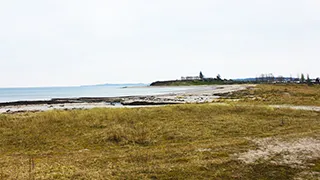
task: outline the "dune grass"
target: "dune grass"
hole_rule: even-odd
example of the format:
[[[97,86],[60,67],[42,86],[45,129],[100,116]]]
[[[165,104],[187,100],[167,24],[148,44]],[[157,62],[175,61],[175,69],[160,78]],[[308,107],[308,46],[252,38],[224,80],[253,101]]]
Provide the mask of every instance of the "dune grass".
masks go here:
[[[320,113],[318,112],[282,109],[229,106],[218,106],[210,104],[202,105],[180,105],[148,108],[118,109],[103,109],[60,111],[52,111],[37,113],[27,113],[11,115],[0,115],[0,179],[292,179],[305,171],[315,172],[319,170],[320,159],[313,159],[314,163],[304,169],[281,165],[277,165],[267,162],[261,162],[253,164],[246,164],[237,159],[236,154],[241,153],[256,147],[249,139],[270,137],[290,139],[306,137],[317,137],[320,133]]]
[[[280,104],[299,105],[320,106],[320,85],[309,86],[305,84],[263,84],[261,85],[257,85],[256,87],[226,95],[224,98],[229,99],[241,99],[240,103],[241,102],[253,103],[258,104]]]

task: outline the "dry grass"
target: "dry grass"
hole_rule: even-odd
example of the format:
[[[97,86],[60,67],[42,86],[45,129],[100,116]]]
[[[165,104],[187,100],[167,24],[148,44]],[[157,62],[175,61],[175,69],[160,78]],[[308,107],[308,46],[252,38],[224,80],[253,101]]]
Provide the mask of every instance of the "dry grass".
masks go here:
[[[270,137],[289,139],[304,138],[318,138],[320,131],[320,112],[279,109],[227,106],[203,105],[179,105],[165,107],[149,108],[121,109],[95,109],[89,110],[55,111],[9,115],[0,115],[0,179],[292,179],[297,176],[306,176],[312,172],[316,172],[320,163],[319,159],[312,159],[314,165],[309,165],[304,169],[291,167],[283,164],[279,165],[266,162],[247,164],[233,156],[259,147],[247,138],[256,139]],[[302,175],[306,170],[311,171],[306,175]]]
[[[246,102],[260,104],[282,104],[299,105],[303,105],[320,106],[320,85],[316,85],[310,86],[303,84],[277,84],[273,85],[269,84],[263,84],[247,90],[237,92],[230,94],[228,94],[224,97],[227,99],[241,99],[242,102]]]

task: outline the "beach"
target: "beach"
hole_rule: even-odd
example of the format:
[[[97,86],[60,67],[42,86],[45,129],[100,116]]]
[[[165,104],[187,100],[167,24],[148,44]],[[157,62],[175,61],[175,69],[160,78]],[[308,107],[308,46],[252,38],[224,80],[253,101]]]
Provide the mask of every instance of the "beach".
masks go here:
[[[237,91],[245,90],[246,88],[254,86],[252,85],[206,85],[204,86],[193,86],[179,87],[184,90],[177,91],[173,91],[165,94],[153,95],[122,96],[116,97],[93,97],[61,98],[57,98],[49,100],[23,101],[8,102],[4,103],[0,103],[0,113],[34,112],[52,110],[66,110],[81,109],[104,108],[136,107],[165,105],[174,104],[199,103],[207,103],[211,102],[215,99],[219,98],[221,94],[230,93]],[[147,92],[148,88],[151,89],[155,87],[133,87],[136,88],[143,88]]]

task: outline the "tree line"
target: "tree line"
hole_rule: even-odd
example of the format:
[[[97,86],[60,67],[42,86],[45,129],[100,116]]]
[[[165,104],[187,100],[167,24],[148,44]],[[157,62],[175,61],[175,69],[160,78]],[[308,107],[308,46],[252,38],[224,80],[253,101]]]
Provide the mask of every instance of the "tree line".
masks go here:
[[[309,74],[305,75],[304,73],[299,74],[296,78],[291,77],[293,76],[288,77],[284,77],[280,75],[280,76],[275,77],[272,73],[268,73],[270,74],[262,74],[258,77],[255,78],[256,82],[261,83],[305,83],[310,84],[315,83],[319,84],[320,83],[320,79],[319,78],[313,79],[310,78]]]

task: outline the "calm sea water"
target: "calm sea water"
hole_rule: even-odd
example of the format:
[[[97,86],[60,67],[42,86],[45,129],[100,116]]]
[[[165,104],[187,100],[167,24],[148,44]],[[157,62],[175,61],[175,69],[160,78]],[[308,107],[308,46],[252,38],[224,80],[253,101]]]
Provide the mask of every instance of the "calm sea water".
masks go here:
[[[130,86],[127,88],[122,88],[125,86],[94,86],[72,87],[55,87],[33,88],[0,88],[0,102],[7,102],[27,100],[49,100],[53,98],[62,98],[85,97],[112,97],[125,96],[148,95],[155,95],[171,93],[182,91],[186,90],[188,88],[178,87],[169,88],[167,87],[140,87]]]

